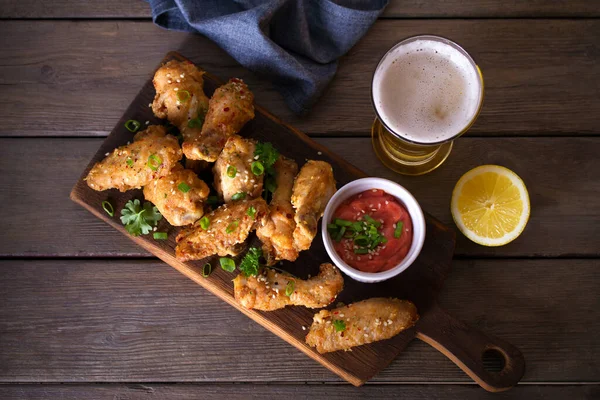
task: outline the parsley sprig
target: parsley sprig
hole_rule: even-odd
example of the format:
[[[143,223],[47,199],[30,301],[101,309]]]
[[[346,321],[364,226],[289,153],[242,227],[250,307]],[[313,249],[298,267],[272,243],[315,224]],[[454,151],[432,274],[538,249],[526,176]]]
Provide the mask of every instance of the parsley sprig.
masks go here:
[[[138,236],[142,234],[147,234],[151,232],[153,227],[157,225],[158,221],[162,219],[162,216],[156,207],[149,202],[145,202],[142,207],[140,200],[136,199],[134,200],[129,200],[121,211],[121,222],[125,225],[125,229],[133,236]]]
[[[251,247],[246,254],[242,260],[239,266],[239,270],[246,276],[256,276],[260,268],[260,258],[262,255],[262,249],[255,247]]]
[[[250,247],[248,251],[242,260],[238,267],[241,272],[246,276],[256,276],[261,268],[260,260],[262,256],[262,249],[255,247]],[[232,259],[227,257],[223,257],[219,259],[221,268],[228,272],[233,272],[236,267],[235,261]]]
[[[353,240],[354,254],[366,254],[371,252],[379,245],[387,243],[388,239],[378,231],[382,223],[365,214],[360,221],[351,221],[337,218],[331,223],[327,225],[328,232],[334,240],[339,242],[344,238]]]

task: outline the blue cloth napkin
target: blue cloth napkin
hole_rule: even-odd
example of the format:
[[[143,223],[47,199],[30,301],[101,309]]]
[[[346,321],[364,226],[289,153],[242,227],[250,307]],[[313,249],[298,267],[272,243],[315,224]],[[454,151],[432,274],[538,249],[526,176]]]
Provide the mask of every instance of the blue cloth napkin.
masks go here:
[[[298,114],[306,113],[322,93],[337,71],[337,59],[346,53],[366,32],[386,6],[389,0],[148,0],[151,5],[154,23],[164,28],[182,31],[199,33],[211,39],[245,67],[271,80],[284,97],[289,107]]]

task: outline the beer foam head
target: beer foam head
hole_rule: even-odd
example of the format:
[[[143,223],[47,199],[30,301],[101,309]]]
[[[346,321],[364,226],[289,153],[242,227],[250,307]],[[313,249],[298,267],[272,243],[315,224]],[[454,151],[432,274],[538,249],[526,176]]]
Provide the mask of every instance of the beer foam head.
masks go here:
[[[374,103],[379,117],[393,133],[417,143],[429,144],[448,140],[462,132],[476,116],[482,96],[482,83],[475,65],[466,55],[456,48],[444,42],[431,39],[417,39],[399,45],[386,54],[378,66],[374,76],[372,90]]]

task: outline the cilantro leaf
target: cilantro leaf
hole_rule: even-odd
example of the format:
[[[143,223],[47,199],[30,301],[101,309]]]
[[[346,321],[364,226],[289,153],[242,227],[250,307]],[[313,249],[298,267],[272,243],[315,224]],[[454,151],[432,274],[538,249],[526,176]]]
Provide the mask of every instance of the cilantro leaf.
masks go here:
[[[266,170],[270,169],[277,160],[279,156],[278,150],[274,148],[270,142],[264,143],[260,142],[256,144],[254,155],[258,156],[258,160],[261,161]]]
[[[251,247],[246,254],[238,267],[242,273],[246,276],[256,276],[260,267],[260,263],[259,260],[262,255],[262,250],[259,248]]]
[[[342,320],[334,320],[333,323],[333,325],[336,331],[338,332],[342,332],[346,329],[346,325],[344,321]]]
[[[263,196],[267,201],[269,197],[269,193],[274,193],[277,187],[275,178],[276,174],[275,168],[273,166],[279,157],[279,153],[277,149],[275,149],[271,143],[268,142],[264,143],[260,142],[256,144],[254,155],[261,164],[264,170],[264,191]]]
[[[121,215],[120,219],[129,233],[134,236],[138,236],[142,234],[147,234],[152,231],[152,227],[157,225],[158,221],[163,218],[158,209],[149,202],[145,202],[142,207],[140,200],[136,199],[127,202],[125,206],[121,211]]]

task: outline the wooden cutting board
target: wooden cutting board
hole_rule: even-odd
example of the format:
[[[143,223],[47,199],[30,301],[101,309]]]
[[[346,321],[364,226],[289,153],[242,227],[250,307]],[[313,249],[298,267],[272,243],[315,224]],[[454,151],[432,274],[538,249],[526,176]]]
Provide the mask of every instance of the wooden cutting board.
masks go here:
[[[144,199],[140,189],[123,193],[114,190],[97,192],[89,188],[83,180],[92,166],[115,148],[132,140],[133,134],[124,127],[125,122],[130,119],[157,125],[165,122],[154,117],[149,106],[156,94],[151,81],[153,73],[92,159],[71,193],[71,199],[78,203],[150,252],[188,277],[352,384],[359,386],[385,368],[406,346],[415,336],[431,344],[444,353],[487,390],[505,390],[516,384],[524,373],[524,359],[519,350],[507,343],[477,331],[450,316],[437,305],[437,296],[450,269],[455,243],[454,232],[426,213],[427,233],[422,252],[414,264],[396,278],[377,284],[360,283],[345,276],[345,287],[337,301],[347,304],[372,297],[396,297],[413,301],[418,308],[420,319],[416,326],[391,339],[355,348],[351,351],[320,354],[305,344],[304,339],[316,311],[301,307],[290,307],[272,312],[248,310],[238,305],[233,296],[233,285],[231,281],[237,274],[223,271],[218,265],[218,256],[200,261],[182,263],[174,256],[175,238],[179,229],[171,226],[163,219],[159,222],[158,231],[169,233],[167,241],[155,241],[151,235],[135,237],[128,234],[119,220],[120,211],[128,200],[135,198]],[[285,124],[257,105],[255,118],[240,131],[242,136],[270,142],[284,155],[295,159],[301,167],[308,159],[324,160],[332,164],[338,187],[366,174],[295,129]],[[296,263],[284,262],[279,267],[301,278],[317,274],[319,265],[330,261],[319,234],[309,250],[302,252]],[[505,367],[498,373],[485,371],[481,356],[488,349],[497,349],[505,359]],[[205,77],[205,91],[209,97],[222,82],[208,73]],[[109,200],[116,209],[115,217],[108,216],[100,206],[103,200]],[[213,266],[213,273],[205,279],[202,275],[202,267],[208,260]],[[173,52],[167,55],[161,64],[172,59],[187,60],[180,54]]]

